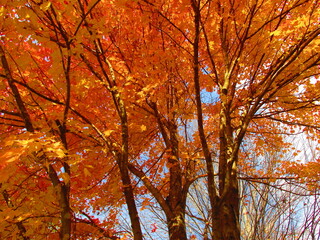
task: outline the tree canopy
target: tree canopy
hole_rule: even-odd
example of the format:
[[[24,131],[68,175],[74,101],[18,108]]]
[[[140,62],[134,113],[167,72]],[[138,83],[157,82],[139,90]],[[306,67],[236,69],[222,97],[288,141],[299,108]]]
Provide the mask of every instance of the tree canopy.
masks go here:
[[[317,0],[48,0],[1,0],[0,5],[0,192],[0,239],[168,239],[172,240],[195,239],[235,240],[246,239],[304,239],[316,236],[320,207],[318,201],[319,188],[320,72],[320,4]]]

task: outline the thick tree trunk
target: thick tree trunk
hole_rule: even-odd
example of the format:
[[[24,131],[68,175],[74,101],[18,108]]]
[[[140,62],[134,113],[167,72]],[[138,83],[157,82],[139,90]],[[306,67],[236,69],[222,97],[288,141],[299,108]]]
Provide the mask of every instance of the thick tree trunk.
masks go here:
[[[238,146],[233,136],[233,132],[229,110],[229,104],[226,104],[227,101],[223,101],[228,98],[222,94],[222,105],[220,116],[220,145],[219,168],[219,200],[215,206],[213,206],[214,211],[213,222],[215,232],[213,234],[215,240],[240,240],[239,207],[239,188],[237,176],[238,148],[235,146]]]
[[[237,175],[238,154],[241,138],[235,138],[235,133],[232,126],[231,113],[231,108],[232,98],[229,94],[233,95],[228,90],[230,86],[230,79],[226,77],[222,86],[221,87],[221,107],[220,112],[219,135],[220,144],[219,147],[220,152],[219,155],[219,168],[218,172],[219,180],[219,200],[212,206],[213,210],[213,235],[215,240],[240,240],[239,208],[239,189]]]
[[[149,104],[152,109],[153,109],[158,125],[166,146],[169,156],[168,161],[170,177],[169,182],[169,192],[164,204],[160,202],[162,197],[156,197],[159,203],[162,207],[166,215],[167,221],[167,225],[169,232],[169,240],[187,240],[186,226],[185,221],[185,211],[187,195],[187,184],[183,185],[183,175],[180,162],[179,149],[178,128],[176,124],[174,119],[169,120],[164,124],[162,119],[158,111],[157,105],[151,101]]]
[[[213,235],[215,240],[240,240],[239,205],[239,188],[237,176],[237,152],[232,147],[232,134],[230,130],[231,135],[227,134],[224,134],[225,138],[223,137],[220,138],[220,147],[219,170],[219,199],[213,208],[213,228],[214,232]],[[225,133],[230,131],[224,131]]]
[[[169,240],[187,240],[186,228],[185,221],[185,212],[187,193],[184,189],[182,181],[182,171],[181,166],[179,160],[179,142],[177,138],[177,126],[172,122],[168,123],[169,127],[170,135],[167,146],[171,151],[171,155],[169,159],[170,169],[170,185],[169,194],[167,198],[168,205],[171,210],[170,215],[167,215],[167,223],[169,231]]]
[[[169,239],[172,240],[187,240],[186,228],[185,221],[184,213],[184,209],[179,209],[179,211],[175,211],[173,214],[174,216],[170,219],[168,219],[167,223],[169,231]]]
[[[239,196],[237,180],[234,181],[232,180],[233,183],[231,183],[229,189],[224,190],[225,195],[220,200],[216,206],[213,206],[213,222],[214,226],[213,239],[216,240],[240,240],[240,235],[239,212]]]

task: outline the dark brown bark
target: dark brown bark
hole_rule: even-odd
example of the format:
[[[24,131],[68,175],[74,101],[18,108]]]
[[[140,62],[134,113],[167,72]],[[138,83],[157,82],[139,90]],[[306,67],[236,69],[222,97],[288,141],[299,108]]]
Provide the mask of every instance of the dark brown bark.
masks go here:
[[[208,190],[210,202],[212,209],[212,236],[214,240],[240,240],[239,207],[239,193],[236,167],[237,169],[237,150],[234,149],[233,136],[233,132],[230,117],[230,104],[228,94],[229,79],[225,79],[225,82],[222,87],[221,92],[220,132],[220,150],[218,176],[219,176],[219,193],[218,193],[215,185],[212,159],[207,142],[203,124],[203,117],[201,99],[200,93],[201,89],[200,85],[199,68],[199,44],[201,19],[199,2],[195,0],[191,0],[192,5],[194,12],[195,37],[193,47],[194,81],[198,123],[198,130],[203,152],[206,162],[208,178]]]
[[[19,110],[20,112],[19,116],[21,116],[24,122],[26,129],[30,132],[34,132],[34,128],[31,121],[30,117],[25,106],[18,89],[14,83],[14,82],[5,54],[4,50],[2,46],[0,46],[0,53],[1,63],[3,68],[5,72],[5,75],[11,90],[13,94]],[[16,225],[18,227],[19,231],[19,235],[25,240],[29,240],[30,238],[26,236],[25,237],[26,230],[22,222],[17,222]],[[8,206],[9,207],[13,208],[14,206],[10,199],[9,195],[5,189],[2,193],[2,194]]]
[[[1,63],[5,73],[8,83],[13,94],[19,110],[20,111],[20,115],[22,118],[25,124],[26,129],[30,132],[34,132],[34,128],[32,124],[31,120],[24,103],[22,99],[18,89],[14,83],[14,82],[10,69],[8,62],[6,58],[4,50],[2,46],[0,46],[0,51]]]
[[[226,163],[224,168],[219,174],[219,178],[220,182],[223,187],[219,188],[220,192],[220,198],[217,204],[213,208],[213,224],[218,227],[218,231],[213,232],[214,239],[223,240],[240,240],[239,207],[239,189],[237,176],[236,169],[236,160],[226,159],[222,159],[221,155],[219,161]],[[221,169],[224,167],[220,167]]]
[[[132,227],[134,238],[134,240],[142,240],[143,238],[140,222],[140,220],[135,202],[133,189],[129,173],[128,165],[129,157],[129,150],[128,146],[129,142],[129,136],[127,115],[124,103],[120,96],[119,91],[112,91],[113,98],[121,121],[122,133],[122,147],[120,155],[119,153],[117,159],[123,185],[123,189],[128,209]],[[112,68],[110,67],[110,72]]]
[[[170,219],[167,220],[167,223],[169,231],[169,239],[172,240],[187,240],[186,228],[185,224],[184,209],[181,209],[181,207],[178,207],[179,210],[177,210],[174,212],[173,213],[174,217]]]
[[[172,240],[187,240],[186,226],[185,219],[185,202],[186,198],[183,193],[179,195],[181,196],[179,200],[183,202],[176,203],[176,205],[172,204],[176,201],[171,201],[170,198],[167,198],[168,205],[169,205],[172,210],[171,210],[170,214],[166,214],[167,220],[167,224],[169,232],[169,239]],[[175,197],[179,194],[179,190],[175,193]]]
[[[229,79],[225,79],[220,95],[221,95],[221,108],[220,113],[219,136],[220,143],[219,147],[220,151],[219,160],[219,169],[218,173],[219,179],[219,201],[213,207],[213,226],[218,226],[213,233],[214,239],[221,240],[240,240],[239,205],[239,189],[237,175],[238,147],[242,138],[238,138],[234,139],[233,133],[234,134],[231,122],[231,115],[230,108],[232,99],[229,95],[228,88],[230,86]]]
[[[182,172],[179,160],[179,149],[177,135],[177,126],[175,125],[173,120],[168,122],[169,138],[168,147],[171,151],[171,155],[168,161],[171,166],[169,170],[170,174],[170,183],[169,194],[167,200],[172,212],[172,217],[167,218],[167,222],[169,231],[169,236],[171,240],[180,239],[187,239],[186,237],[185,216],[184,218],[185,199],[183,191],[182,178]]]
[[[171,210],[170,216],[167,216],[167,223],[169,231],[169,240],[187,240],[186,228],[185,219],[185,212],[186,198],[187,194],[184,190],[182,182],[182,172],[179,160],[178,139],[176,138],[177,134],[177,127],[171,123],[169,123],[170,129],[170,144],[172,155],[169,159],[169,162],[171,165],[169,172],[170,172],[170,185],[169,194],[167,200],[169,206]]]
[[[216,205],[214,211],[213,209],[214,219],[213,224],[219,227],[219,231],[213,232],[213,239],[222,240],[240,240],[240,236],[239,213],[239,201],[238,192],[236,188],[231,188],[229,189],[226,197],[220,201],[219,205]]]
[[[128,169],[128,160],[126,156],[126,154],[119,154],[118,159],[118,165],[120,170],[121,178],[123,186],[123,191],[128,209],[129,214],[134,238],[134,240],[142,240],[143,238],[140,224],[140,220],[137,209],[134,197],[133,189]]]

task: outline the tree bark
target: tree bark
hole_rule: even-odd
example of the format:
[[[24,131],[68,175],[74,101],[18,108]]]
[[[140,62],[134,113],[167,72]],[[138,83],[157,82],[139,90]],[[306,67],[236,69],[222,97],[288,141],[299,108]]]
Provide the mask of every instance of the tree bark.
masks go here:
[[[185,221],[184,213],[184,209],[181,209],[181,206],[179,206],[176,211],[173,212],[174,217],[173,217],[170,219],[168,219],[167,223],[169,231],[169,239],[172,240],[187,240],[186,228]]]
[[[184,192],[182,180],[182,171],[181,166],[179,160],[179,141],[177,137],[178,136],[177,127],[173,119],[168,122],[169,137],[167,147],[171,150],[171,155],[169,158],[170,170],[169,168],[170,176],[170,185],[169,194],[167,199],[171,212],[172,217],[167,216],[167,221],[169,232],[169,236],[170,240],[187,240],[186,228],[185,221],[185,212],[186,198],[187,194]]]
[[[221,90],[221,108],[220,113],[219,136],[220,143],[219,148],[220,152],[219,157],[219,169],[218,173],[219,179],[219,200],[213,208],[213,226],[215,231],[213,233],[214,239],[221,240],[240,240],[239,205],[239,190],[237,174],[238,152],[239,143],[235,141],[241,141],[242,138],[238,139],[234,139],[234,132],[232,127],[230,107],[232,98],[228,95],[229,79],[225,79],[224,83]]]
[[[120,151],[117,155],[117,162],[120,170],[121,178],[123,185],[123,191],[125,196],[126,202],[128,209],[132,227],[133,232],[134,240],[142,240],[143,238],[140,222],[140,220],[137,209],[134,197],[134,194],[128,167],[129,159],[129,135],[127,114],[125,106],[120,94],[116,89],[111,91],[113,97],[115,106],[116,106],[121,123],[121,134],[122,142]],[[116,86],[115,77],[113,73],[113,69],[110,63],[107,61],[112,79],[112,84],[109,84],[113,87]]]
[[[140,221],[134,197],[133,189],[130,177],[128,170],[128,159],[124,159],[124,154],[119,154],[118,160],[118,164],[120,171],[121,178],[123,186],[123,190],[131,222],[132,229],[134,238],[134,240],[142,240],[143,238],[140,223]]]
[[[213,226],[215,231],[213,233],[213,239],[218,240],[240,240],[240,235],[239,212],[239,197],[238,182],[235,176],[228,180],[229,181],[228,185],[228,189],[224,188],[224,194],[217,204],[213,208]]]
[[[170,168],[170,185],[169,194],[167,198],[168,205],[171,210],[170,215],[166,214],[169,233],[169,240],[187,240],[186,228],[185,219],[185,213],[186,199],[187,195],[183,188],[181,167],[178,159],[178,153],[174,150],[177,149],[177,141],[173,147],[172,154],[174,155],[169,159],[169,163],[173,165]]]
[[[48,168],[45,170],[47,171],[51,181],[56,190],[59,201],[60,209],[61,220],[60,239],[63,240],[69,240],[71,237],[71,211],[69,203],[68,188],[65,184],[65,183],[60,181],[58,176],[55,170],[51,164],[50,164]]]

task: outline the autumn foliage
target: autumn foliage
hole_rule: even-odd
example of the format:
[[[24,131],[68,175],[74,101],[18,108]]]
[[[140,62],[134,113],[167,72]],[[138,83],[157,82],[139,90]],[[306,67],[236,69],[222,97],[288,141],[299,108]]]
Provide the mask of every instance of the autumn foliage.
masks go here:
[[[257,228],[248,227],[252,222],[246,214],[257,216],[268,213],[256,210],[271,203],[275,198],[256,205],[256,199],[269,199],[264,194],[278,195],[281,190],[277,184],[289,181],[305,188],[304,195],[314,195],[319,189],[319,159],[317,142],[319,138],[320,6],[319,0],[229,0],[109,0],[1,0],[0,5],[0,192],[0,239],[7,239],[204,239],[227,240],[238,239],[266,239],[267,228],[258,232],[262,220],[255,222]],[[298,239],[304,234],[279,229],[275,239]],[[297,146],[294,136],[313,144]],[[310,151],[314,154],[301,154]]]

